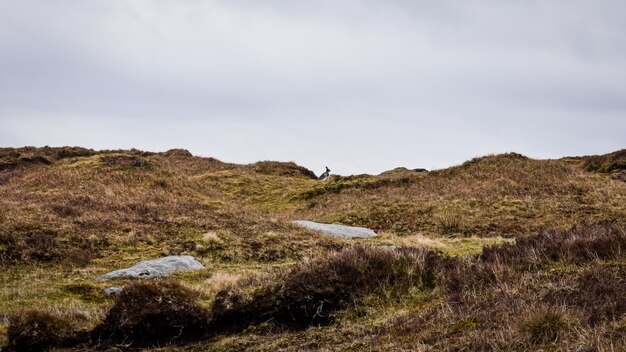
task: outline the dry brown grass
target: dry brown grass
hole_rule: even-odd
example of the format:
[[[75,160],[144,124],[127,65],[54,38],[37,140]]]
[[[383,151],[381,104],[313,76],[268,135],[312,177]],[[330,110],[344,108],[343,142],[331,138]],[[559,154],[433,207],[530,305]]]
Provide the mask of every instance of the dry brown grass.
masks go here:
[[[606,251],[604,244],[619,243],[626,237],[625,228],[604,225],[582,227],[550,234],[539,233],[518,244],[486,250],[483,255],[471,258],[438,258],[424,268],[438,277],[433,297],[426,300],[409,294],[411,285],[395,287],[404,290],[404,301],[392,303],[392,307],[404,307],[398,311],[388,307],[366,313],[373,316],[337,315],[337,320],[332,327],[310,328],[301,333],[277,332],[270,330],[249,329],[233,338],[220,339],[217,350],[236,350],[241,349],[263,351],[275,349],[288,350],[358,350],[497,351],[508,350],[517,351],[574,350],[615,351],[626,342],[626,313],[623,309],[626,299],[623,293],[622,281],[625,253],[617,250]],[[258,314],[272,325],[281,313],[278,309],[292,301],[279,298],[283,291],[258,291],[247,288],[234,296],[244,299],[235,302],[255,302],[255,295],[276,297],[275,305]],[[313,297],[317,280],[308,277],[309,285],[300,286]],[[232,309],[250,313],[247,303],[231,305]],[[290,283],[288,275],[277,279],[279,288]],[[336,283],[331,270],[327,284]],[[316,269],[301,269],[308,273],[316,273]],[[263,281],[251,284],[266,287]],[[578,247],[587,247],[586,251],[578,251]],[[549,248],[560,248],[556,253]]]
[[[233,286],[241,279],[241,275],[232,274],[220,272],[216,272],[209,279],[205,280],[202,284],[203,288],[208,289],[212,291],[217,292],[230,289]]]
[[[475,159],[457,167],[415,175],[403,183],[393,183],[377,188],[354,187],[338,193],[326,193],[313,198],[316,207],[302,206],[298,215],[328,222],[339,222],[370,227],[378,231],[386,231],[402,234],[422,233],[432,237],[447,235],[504,236],[515,236],[539,230],[544,227],[568,228],[582,220],[597,221],[623,221],[626,217],[626,183],[611,180],[605,176],[585,172],[579,165],[559,160],[533,160],[514,154],[506,154]]]
[[[515,244],[485,249],[481,256],[453,258],[440,256],[426,250],[408,249],[387,249],[357,246],[271,273],[229,283],[216,295],[210,316],[199,300],[201,294],[170,281],[132,284],[118,298],[102,324],[93,331],[92,340],[87,346],[112,342],[135,346],[199,340],[214,337],[188,349],[203,348],[215,341],[215,333],[238,334],[236,339],[218,339],[220,350],[238,349],[259,350],[322,350],[340,348],[377,350],[412,349],[453,351],[464,350],[570,350],[575,347],[604,351],[625,343],[626,298],[622,282],[626,253],[619,249],[626,236],[626,228],[609,225],[575,227],[568,231],[541,232]],[[69,341],[84,342],[83,334],[74,335],[67,333],[69,324],[40,325],[52,339],[44,344],[61,345]],[[313,328],[334,323],[333,329]],[[300,333],[289,332],[308,328]],[[367,306],[377,307],[369,312]]]
[[[228,164],[212,158],[195,157],[180,149],[157,154],[138,151],[96,151],[79,148],[4,148],[0,150],[0,275],[0,314],[8,315],[33,308],[54,309],[73,306],[92,315],[80,328],[97,324],[113,300],[100,296],[105,284],[90,281],[100,274],[145,259],[168,254],[192,254],[211,268],[207,272],[176,275],[188,286],[202,291],[202,305],[212,304],[216,292],[235,292],[222,304],[241,293],[239,308],[274,319],[276,326],[289,326],[284,311],[301,316],[300,327],[332,323],[326,327],[312,327],[297,333],[267,328],[262,318],[245,315],[242,324],[250,328],[229,337],[218,337],[187,349],[249,350],[540,350],[580,348],[605,351],[626,342],[626,321],[622,289],[624,240],[619,231],[626,218],[626,183],[614,177],[619,153],[594,159],[533,160],[514,153],[478,158],[452,168],[423,173],[402,169],[380,175],[335,176],[326,182],[317,182],[309,171],[292,163],[264,162],[248,165]],[[393,273],[391,262],[371,260],[374,266],[347,266],[367,269],[343,272],[332,266],[335,251],[351,246],[353,241],[333,239],[290,225],[294,218],[372,227],[383,235],[378,238],[355,241],[364,246],[388,245],[425,248],[461,257],[444,259],[436,264],[437,287],[423,289],[416,284],[389,283],[383,273]],[[323,316],[299,315],[303,306],[306,313],[319,305],[305,295],[308,290],[339,298]],[[544,338],[533,333],[533,327],[552,326],[556,332]],[[488,243],[502,246],[482,251],[482,257],[470,256]],[[260,284],[257,274],[269,272],[270,281]],[[573,225],[585,223],[615,225],[581,226],[564,232]],[[387,257],[389,249],[378,254],[353,258]]]
[[[332,240],[311,237],[295,230],[284,220],[276,220],[242,201],[236,201],[194,176],[208,172],[214,172],[235,167],[215,160],[175,155],[171,156],[134,154],[107,153],[60,160],[49,166],[33,166],[7,180],[0,190],[0,200],[2,231],[12,249],[26,247],[22,252],[0,254],[0,258],[7,257],[5,261],[38,260],[36,251],[28,247],[33,226],[40,229],[39,233],[54,233],[48,242],[63,243],[64,250],[85,250],[95,256],[139,244],[145,244],[164,249],[172,253],[194,253],[197,244],[205,244],[201,238],[206,231],[223,232],[222,247],[218,244],[207,253],[205,248],[199,247],[201,254],[222,260],[252,260],[275,261],[297,258],[304,251],[335,246]],[[284,235],[282,243],[262,243],[264,234],[272,231]],[[97,244],[84,243],[88,238],[97,239]],[[43,254],[49,253],[43,248]]]

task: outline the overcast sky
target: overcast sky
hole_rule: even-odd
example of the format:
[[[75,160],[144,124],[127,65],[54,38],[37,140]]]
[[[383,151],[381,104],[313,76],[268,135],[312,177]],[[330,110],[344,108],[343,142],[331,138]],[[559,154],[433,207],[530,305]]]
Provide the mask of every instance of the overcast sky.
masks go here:
[[[335,173],[377,173],[397,166],[435,168],[447,167],[479,155],[512,151],[539,158],[605,153],[626,147],[626,0],[503,1],[281,0],[168,1],[0,0],[0,146],[76,145],[99,149],[136,148],[160,152],[178,146],[199,155],[235,162],[266,160],[295,161],[320,173],[327,164]]]

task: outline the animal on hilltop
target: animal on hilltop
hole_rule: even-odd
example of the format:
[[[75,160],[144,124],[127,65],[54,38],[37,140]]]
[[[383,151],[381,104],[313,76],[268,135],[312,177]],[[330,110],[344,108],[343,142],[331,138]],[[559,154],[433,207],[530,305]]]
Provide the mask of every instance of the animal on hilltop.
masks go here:
[[[326,165],[326,171],[322,174],[319,176],[320,181],[321,180],[327,180],[329,178],[330,174],[330,170],[331,171]]]

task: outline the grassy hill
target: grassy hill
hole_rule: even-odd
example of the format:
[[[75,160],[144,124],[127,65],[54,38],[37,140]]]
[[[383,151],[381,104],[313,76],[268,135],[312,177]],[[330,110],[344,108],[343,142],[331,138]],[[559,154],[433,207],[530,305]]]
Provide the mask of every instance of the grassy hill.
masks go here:
[[[265,161],[247,165],[230,164],[211,158],[196,157],[184,150],[153,153],[135,150],[97,151],[80,148],[25,148],[0,148],[0,315],[0,342],[12,348],[50,346],[78,349],[119,346],[193,350],[564,350],[575,348],[610,351],[626,342],[626,301],[623,278],[626,273],[626,154],[624,150],[602,156],[570,157],[557,160],[537,160],[513,153],[481,157],[447,169],[422,172],[399,168],[377,175],[333,176],[327,181],[318,181],[313,172],[295,164]],[[95,282],[95,277],[142,260],[172,254],[191,254],[205,264],[209,270],[172,275],[168,280]],[[290,225],[296,219],[364,226],[376,230],[381,236],[369,239],[348,240],[332,238]],[[128,285],[117,299],[103,296],[101,290],[114,285]],[[139,312],[136,303],[152,301],[165,302]],[[160,327],[154,320],[170,322]]]

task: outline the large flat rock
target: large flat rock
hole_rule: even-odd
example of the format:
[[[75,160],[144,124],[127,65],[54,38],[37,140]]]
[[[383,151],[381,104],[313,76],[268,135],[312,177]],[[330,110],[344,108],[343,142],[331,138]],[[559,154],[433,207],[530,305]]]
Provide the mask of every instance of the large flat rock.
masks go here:
[[[175,272],[205,269],[205,267],[191,256],[169,256],[166,257],[150,260],[141,261],[129,268],[113,271],[97,278],[96,281],[103,281],[111,279],[123,277],[136,278],[152,278],[167,275]]]
[[[293,224],[306,228],[313,230],[318,231],[331,236],[342,238],[365,238],[377,236],[377,235],[373,230],[363,227],[356,227],[337,224],[327,224],[301,220],[297,220],[292,222]]]

